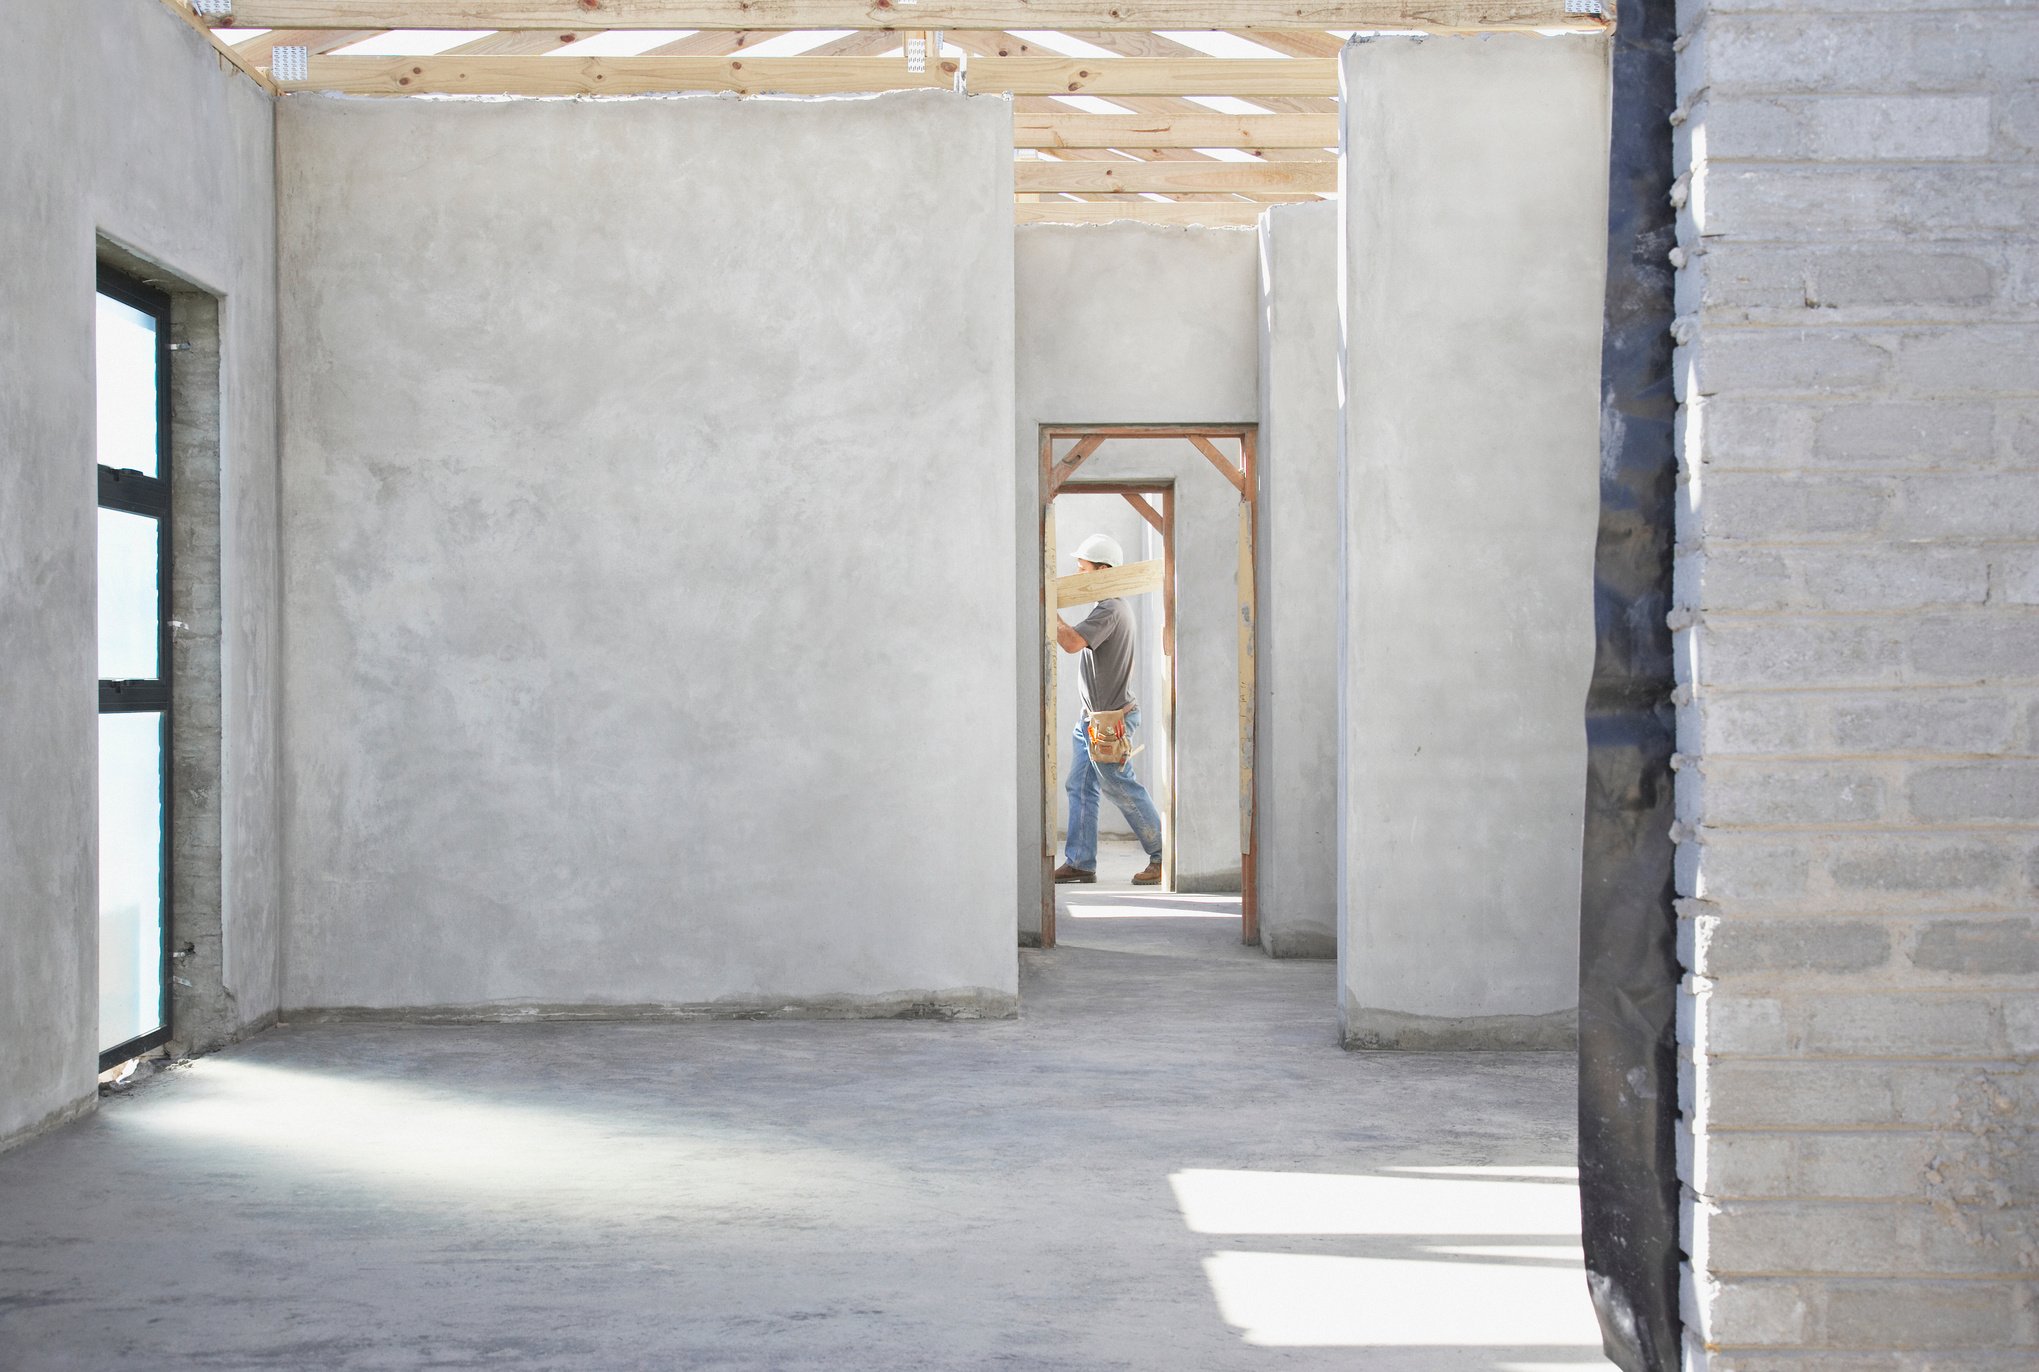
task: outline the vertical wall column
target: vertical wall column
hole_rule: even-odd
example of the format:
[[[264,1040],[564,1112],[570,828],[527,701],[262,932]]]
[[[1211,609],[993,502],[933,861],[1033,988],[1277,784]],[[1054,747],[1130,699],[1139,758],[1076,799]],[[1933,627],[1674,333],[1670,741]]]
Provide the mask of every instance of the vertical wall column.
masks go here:
[[[1503,34],[1469,38],[1379,38],[1348,45],[1342,60],[1343,613],[1340,678],[1339,889],[1341,1015],[1346,1042],[1356,1047],[1565,1046],[1575,1037],[1585,695],[1593,658],[1592,573],[1598,502],[1598,384],[1605,267],[1608,82],[1604,39]]]

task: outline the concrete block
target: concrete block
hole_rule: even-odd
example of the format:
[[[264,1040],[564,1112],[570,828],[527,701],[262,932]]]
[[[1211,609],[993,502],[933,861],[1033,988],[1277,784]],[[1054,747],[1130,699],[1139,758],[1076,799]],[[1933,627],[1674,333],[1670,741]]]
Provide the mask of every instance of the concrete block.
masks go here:
[[[2007,761],[1923,768],[1910,775],[1907,791],[1912,816],[1926,822],[1965,822],[1988,821],[2023,823],[2039,821],[2039,763]]]
[[[1707,763],[1704,823],[1713,827],[1858,823],[1881,818],[1885,803],[1885,783],[1882,775],[1857,765],[1819,762],[1795,763],[1751,760]]]
[[[1807,477],[1766,473],[1715,471],[1708,474],[1699,506],[1701,535],[1708,540],[1784,540],[1841,537],[1874,538],[1894,498],[1895,486],[1888,479],[1853,477]]]
[[[1785,754],[1807,751],[1814,747],[1820,715],[1819,707],[1797,693],[1747,691],[1710,691],[1701,707],[1703,730],[1698,747],[1709,757],[1738,754]]]
[[[1774,1280],[1739,1280],[1722,1284],[1709,1274],[1696,1277],[1688,1298],[1680,1298],[1684,1321],[1689,1329],[1711,1345],[1792,1344],[1803,1340],[1810,1328],[1810,1309],[1795,1282]]]
[[[1708,549],[1701,606],[1707,610],[1829,610],[1849,613],[1984,604],[1990,593],[1992,558],[1987,551],[1879,542],[1842,548],[1739,548],[1727,543]]]
[[[1745,245],[1735,240],[1713,240],[1697,260],[1702,288],[1692,305],[1732,320],[1753,314],[1773,323],[1794,313],[1841,311],[1853,316],[1900,312],[1906,307],[1927,306],[1941,310],[1985,307],[1998,295],[2001,270],[1987,249],[1961,250],[1867,246],[1845,249],[1826,249],[1807,246]]]
[[[2039,215],[2039,166],[1829,166],[1807,165],[1713,166],[1706,171],[1701,233],[1791,242],[1833,243],[1913,240],[1953,234],[2024,234]]]
[[[1768,617],[1748,620],[1708,618],[1701,667],[1703,688],[1807,685],[1858,686],[1899,684],[1904,674],[1903,646],[1910,641],[1910,627],[1878,619],[1838,619]],[[2001,655],[1996,645],[1970,641],[1956,628],[1945,631],[1971,654]]]
[[[2039,605],[2039,549],[2028,547],[1992,549],[1993,592],[1995,598],[2001,602],[2018,605]]]
[[[1890,371],[1893,349],[1846,331],[1813,329],[1763,330],[1717,328],[1708,331],[1693,349],[1696,388],[1701,395],[1782,393],[1816,396],[1864,390],[1880,383]]]
[[[1699,852],[1697,889],[1692,894],[1707,900],[1760,904],[1793,900],[1804,895],[1811,864],[1810,846],[1800,843],[1775,841],[1765,842],[1720,835],[1694,846]]]
[[[1955,1349],[2006,1350],[2012,1348],[2037,1349],[2031,1307],[2033,1288],[2027,1283],[1988,1281],[1921,1281],[1914,1278],[1898,1281],[1829,1283],[1822,1302],[1824,1341],[1855,1347],[1932,1350]]]
[[[1892,932],[1884,921],[1859,918],[1839,919],[1735,916],[1697,920],[1694,970],[1707,977],[1726,978],[1742,975],[1779,975],[1785,979],[1798,974],[1834,975],[1869,971],[1888,964],[1893,944]]]
[[[1928,466],[1943,467],[1985,463],[1994,457],[1994,411],[1989,404],[1966,402],[1920,403],[1870,403],[1829,409],[1817,416],[1809,460],[1816,465],[1879,467]]]
[[[1739,1055],[1780,1056],[1796,1050],[1784,1003],[1775,997],[1743,994],[1716,986],[1694,998],[1694,1023],[1689,1039],[1695,1052],[1711,1057]]]
[[[1906,333],[1899,342],[1892,378],[1896,386],[1911,395],[1961,396],[1974,395],[2005,396],[2039,396],[2039,323],[1987,327],[1969,326]]]
[[[2028,15],[2009,8],[1989,16],[1971,13],[1929,14],[1916,12],[1930,6],[1900,3],[1881,7],[1863,6],[1847,11],[1847,23],[1805,13],[1740,13],[1716,4],[1681,60],[1680,88],[1710,87],[1717,99],[1723,94],[1940,91],[1972,89],[2000,80],[2019,81],[2039,66],[2039,28]]]
[[[2017,608],[1991,612],[1933,615],[1916,620],[1903,640],[1908,674],[1913,680],[1991,684],[2039,682],[2039,614]]]
[[[1992,1057],[2004,1052],[1997,1000],[1986,996],[1865,992],[1860,994],[1811,995],[1798,1004],[1792,1019],[1804,1049],[1814,1053],[1851,1056],[1964,1057]]]
[[[1785,1273],[1903,1276],[1923,1271],[1957,1276],[2002,1274],[2008,1259],[1991,1242],[1975,1242],[1970,1229],[2000,1234],[2023,1218],[2015,1214],[1974,1214],[1966,1227],[1921,1201],[1910,1204],[1743,1200],[1695,1207],[1692,1262],[1712,1275]]]
[[[1986,95],[1876,95],[1776,96],[1758,100],[1704,99],[1693,111],[1687,127],[1705,138],[1707,159],[1713,163],[1758,160],[1872,162],[1902,162],[1978,158],[1988,154],[1992,136],[1990,101]]]
[[[1996,918],[1948,918],[1925,922],[1918,929],[1905,955],[1908,963],[1919,970],[1975,978],[2012,977],[2039,974],[2039,920],[2027,915]]]
[[[1695,1067],[1692,1110],[1709,1130],[1761,1128],[1859,1128],[1889,1126],[1948,1127],[1958,1122],[1963,1094],[1975,1074],[1970,1065],[1813,1058],[1795,1060],[1731,1059],[1712,1060]]]
[[[2016,716],[2007,697],[2001,693],[1975,694],[1940,690],[1920,690],[1895,693],[1869,693],[1837,699],[1829,708],[1833,745],[1842,752],[1991,753],[2010,747],[2015,731]]]
[[[2004,893],[2017,873],[2024,850],[2013,842],[1985,837],[1947,837],[1915,832],[1893,832],[1870,837],[1833,840],[1826,850],[1824,866],[1829,880],[1843,901],[1914,908],[1974,902]]]

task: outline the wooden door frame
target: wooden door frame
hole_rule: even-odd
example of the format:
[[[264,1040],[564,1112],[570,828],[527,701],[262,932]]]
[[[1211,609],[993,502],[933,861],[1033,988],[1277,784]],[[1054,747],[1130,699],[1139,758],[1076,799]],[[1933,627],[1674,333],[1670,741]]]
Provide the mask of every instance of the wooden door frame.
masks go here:
[[[1239,493],[1238,571],[1240,764],[1241,940],[1250,946],[1259,942],[1256,853],[1259,782],[1254,767],[1257,709],[1255,685],[1259,629],[1254,571],[1258,536],[1257,423],[1194,423],[1190,424],[1040,424],[1038,526],[1044,568],[1038,641],[1042,646],[1043,805],[1041,947],[1053,948],[1056,936],[1055,841],[1054,813],[1059,782],[1059,727],[1057,722],[1058,648],[1052,633],[1056,620],[1052,505],[1057,494],[1126,492],[1157,489],[1162,481],[1073,482],[1076,472],[1110,438],[1188,440]],[[1171,814],[1179,779],[1175,758],[1173,649],[1176,558],[1174,530],[1177,496],[1170,481],[1164,517],[1165,647],[1170,657]],[[1236,440],[1241,455],[1235,464],[1212,440]],[[1175,845],[1171,842],[1166,858],[1172,874]],[[1065,440],[1071,445],[1058,456],[1056,442]]]

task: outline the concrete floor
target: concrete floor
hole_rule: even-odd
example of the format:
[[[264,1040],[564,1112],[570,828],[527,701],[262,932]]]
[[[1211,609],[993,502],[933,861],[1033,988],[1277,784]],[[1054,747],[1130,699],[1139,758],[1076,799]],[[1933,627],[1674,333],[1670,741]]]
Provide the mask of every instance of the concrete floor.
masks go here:
[[[1271,961],[1237,944],[1236,900],[1159,896],[1105,883],[1063,892],[1062,947],[1024,954],[1020,1021],[283,1027],[107,1101],[97,1115],[0,1157],[0,1369],[1231,1369],[1540,1369],[1602,1367],[1578,1261],[1569,1058],[1552,1055],[1354,1055],[1334,1045],[1332,965]]]

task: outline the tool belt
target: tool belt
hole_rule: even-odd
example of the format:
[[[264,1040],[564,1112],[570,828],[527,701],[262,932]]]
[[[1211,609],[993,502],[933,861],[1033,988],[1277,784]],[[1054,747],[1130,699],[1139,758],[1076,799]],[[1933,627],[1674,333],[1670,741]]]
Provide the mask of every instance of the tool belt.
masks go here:
[[[1126,724],[1126,717],[1130,709],[1112,711],[1090,711],[1086,720],[1086,731],[1090,757],[1094,762],[1107,765],[1118,765],[1127,763],[1137,750],[1133,748]]]

